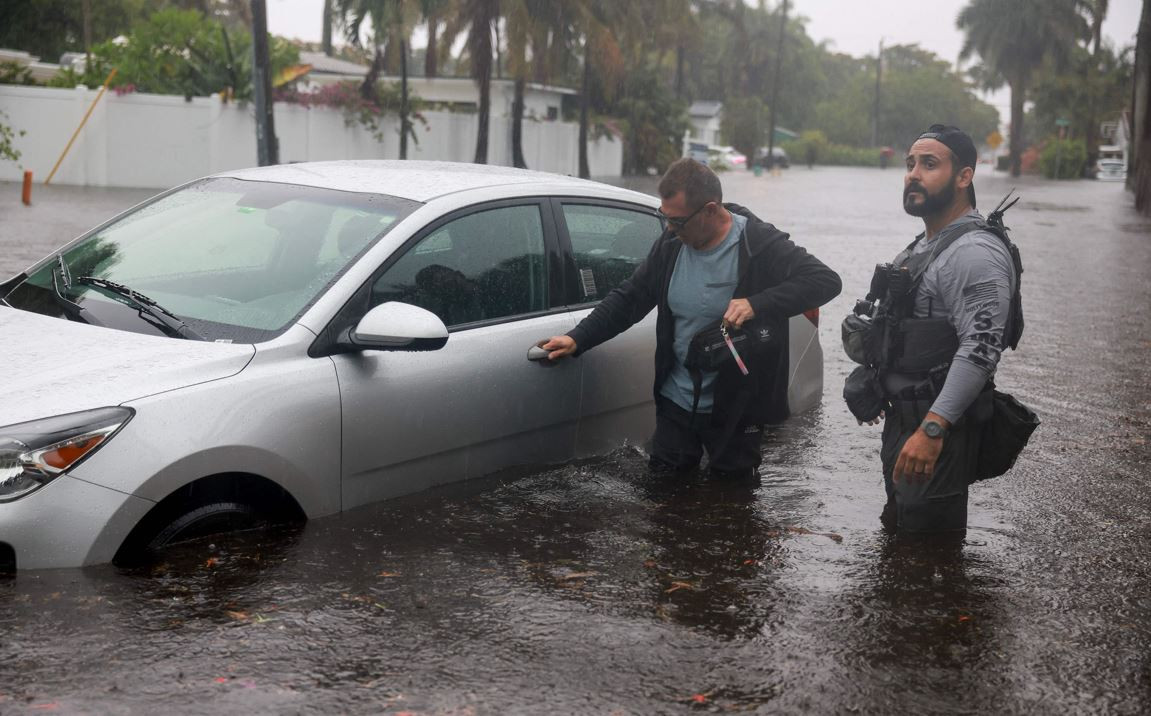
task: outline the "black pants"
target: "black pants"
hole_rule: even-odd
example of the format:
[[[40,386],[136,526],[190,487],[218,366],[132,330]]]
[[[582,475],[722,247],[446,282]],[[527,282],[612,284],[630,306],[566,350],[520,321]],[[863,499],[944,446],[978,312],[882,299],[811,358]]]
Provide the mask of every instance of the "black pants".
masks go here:
[[[728,426],[725,416],[698,413],[694,416],[673,402],[661,397],[656,404],[656,425],[650,457],[650,466],[656,470],[687,471],[699,466],[705,451],[708,456],[708,467],[713,475],[725,477],[751,477],[762,460],[761,449],[763,425],[738,422],[724,441]]]
[[[968,486],[975,476],[980,446],[981,432],[976,424],[972,430],[964,420],[943,438],[943,448],[930,478],[904,475],[898,483],[893,481],[893,470],[904,444],[919,426],[923,417],[895,409],[888,411],[883,431],[881,454],[888,504],[885,510],[885,521],[903,531],[916,532],[928,532],[966,529],[967,520]]]

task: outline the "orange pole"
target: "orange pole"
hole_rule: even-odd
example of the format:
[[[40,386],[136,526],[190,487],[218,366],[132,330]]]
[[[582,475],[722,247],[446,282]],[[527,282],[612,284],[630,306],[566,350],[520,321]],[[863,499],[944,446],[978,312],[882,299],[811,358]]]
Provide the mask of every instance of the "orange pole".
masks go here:
[[[31,205],[31,190],[33,173],[29,170],[26,170],[23,175],[23,180],[22,199],[24,205]]]
[[[118,69],[113,69],[108,76],[96,98],[93,101],[84,117],[72,136],[64,150],[44,183],[48,185],[51,181],[59,167],[70,150],[75,140],[87,122],[95,107],[106,91],[110,83],[117,73]]]

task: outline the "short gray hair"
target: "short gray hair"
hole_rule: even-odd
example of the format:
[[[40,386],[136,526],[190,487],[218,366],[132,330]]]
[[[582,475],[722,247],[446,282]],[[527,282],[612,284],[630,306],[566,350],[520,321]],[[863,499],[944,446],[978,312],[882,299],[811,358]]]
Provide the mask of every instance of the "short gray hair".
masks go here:
[[[685,200],[689,208],[696,209],[710,202],[722,203],[722,188],[718,177],[707,165],[690,158],[681,158],[671,164],[661,179],[657,189],[662,199],[669,199],[680,192],[684,193]]]

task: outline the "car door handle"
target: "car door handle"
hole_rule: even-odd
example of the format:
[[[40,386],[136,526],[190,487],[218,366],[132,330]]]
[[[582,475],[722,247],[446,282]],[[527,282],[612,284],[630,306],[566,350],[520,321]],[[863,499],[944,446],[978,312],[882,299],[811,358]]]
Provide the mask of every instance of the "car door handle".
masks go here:
[[[532,346],[527,353],[527,360],[532,361],[538,361],[547,360],[550,352],[538,346]]]

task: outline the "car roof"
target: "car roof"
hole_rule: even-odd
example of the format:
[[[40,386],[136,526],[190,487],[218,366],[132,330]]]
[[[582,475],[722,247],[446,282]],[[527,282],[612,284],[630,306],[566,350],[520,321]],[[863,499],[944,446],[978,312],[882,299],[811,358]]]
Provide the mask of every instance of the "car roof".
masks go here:
[[[606,187],[622,194],[644,196],[628,190],[567,176],[501,166],[454,162],[399,160],[347,160],[339,161],[297,163],[222,172],[213,176],[310,186],[355,192],[385,194],[424,203],[452,193],[503,186],[529,185],[542,193],[601,193]]]

